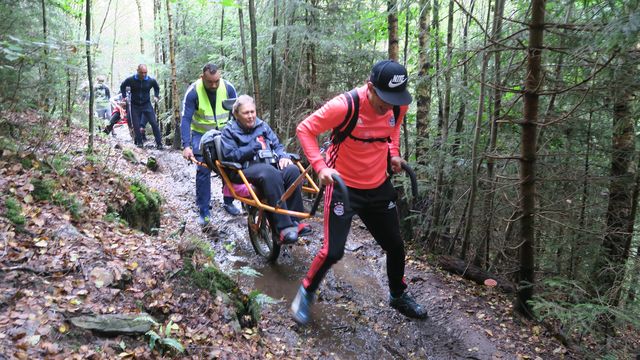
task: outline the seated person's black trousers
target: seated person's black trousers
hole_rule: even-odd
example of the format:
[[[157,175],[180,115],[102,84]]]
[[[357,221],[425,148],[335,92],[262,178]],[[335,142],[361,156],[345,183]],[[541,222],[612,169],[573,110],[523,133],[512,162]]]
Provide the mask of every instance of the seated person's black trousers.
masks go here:
[[[270,206],[275,206],[280,199],[282,195],[301,173],[296,165],[288,165],[284,170],[279,170],[272,165],[264,163],[256,163],[243,170],[245,176],[253,186],[259,189],[260,194],[267,202]],[[301,192],[301,184],[297,190],[292,193],[285,203],[281,204],[281,208],[300,212],[304,211]],[[294,226],[292,221],[297,218],[285,215],[273,213],[273,218],[278,232],[285,228]],[[239,182],[239,176],[235,175],[231,177],[233,182]]]

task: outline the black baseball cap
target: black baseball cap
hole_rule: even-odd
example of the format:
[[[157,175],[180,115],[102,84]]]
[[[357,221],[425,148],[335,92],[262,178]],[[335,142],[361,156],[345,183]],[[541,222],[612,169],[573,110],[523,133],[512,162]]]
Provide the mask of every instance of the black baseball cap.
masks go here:
[[[392,105],[409,105],[412,101],[412,97],[407,89],[408,77],[406,68],[397,62],[390,60],[383,60],[374,65],[371,72],[370,79],[378,96],[385,102]]]

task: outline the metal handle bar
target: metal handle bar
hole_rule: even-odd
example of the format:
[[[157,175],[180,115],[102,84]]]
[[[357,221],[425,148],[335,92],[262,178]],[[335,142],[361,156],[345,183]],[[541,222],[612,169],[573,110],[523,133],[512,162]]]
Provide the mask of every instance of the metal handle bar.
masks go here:
[[[407,176],[409,176],[411,183],[411,188],[412,196],[414,200],[417,199],[418,195],[418,191],[417,178],[415,173],[411,166],[407,163],[406,162],[402,162],[401,166],[404,171],[406,172]]]

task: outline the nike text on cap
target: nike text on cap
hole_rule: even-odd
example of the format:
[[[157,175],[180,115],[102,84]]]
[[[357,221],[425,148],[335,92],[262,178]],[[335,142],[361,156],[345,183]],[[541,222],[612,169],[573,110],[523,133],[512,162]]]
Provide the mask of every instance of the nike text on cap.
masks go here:
[[[407,89],[408,77],[405,67],[391,60],[383,60],[374,65],[371,72],[370,79],[378,96],[385,102],[392,105],[406,105],[412,103],[412,97]]]

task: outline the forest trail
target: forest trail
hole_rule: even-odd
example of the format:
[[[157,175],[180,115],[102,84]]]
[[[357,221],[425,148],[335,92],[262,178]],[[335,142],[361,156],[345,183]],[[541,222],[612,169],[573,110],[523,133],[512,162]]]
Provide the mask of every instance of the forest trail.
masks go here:
[[[157,358],[159,345],[150,348],[148,335],[106,335],[79,328],[73,321],[81,316],[148,313],[158,321],[153,330],[165,334],[159,325],[172,327],[160,340],[177,342],[186,348],[184,354],[172,353],[180,358],[252,359],[257,358],[370,359],[569,359],[573,356],[538,325],[514,318],[508,297],[432,267],[427,260],[408,250],[406,278],[411,293],[429,311],[429,318],[421,321],[407,319],[388,306],[384,255],[359,220],[354,221],[344,259],[334,266],[323,283],[308,326],[300,327],[290,319],[289,305],[313,257],[322,243],[321,217],[308,220],[315,232],[282,252],[276,264],[270,264],[255,254],[249,241],[245,216],[232,217],[222,210],[220,179],[212,178],[214,232],[203,233],[197,224],[194,206],[195,166],[185,161],[179,151],[135,148],[124,128],[118,128],[115,137],[96,137],[97,163],[85,155],[87,132],[81,129],[58,133],[55,141],[40,148],[37,158],[21,165],[33,156],[5,151],[0,159],[3,175],[0,180],[22,207],[26,226],[20,231],[9,222],[9,217],[0,217],[1,237],[0,261],[0,360],[44,358],[63,359]],[[206,268],[211,259],[206,251],[189,255],[185,248],[200,243],[213,250],[215,264],[237,281],[244,295],[257,290],[277,301],[263,306],[260,319],[254,327],[235,319],[236,308],[218,292],[197,288],[185,270],[187,262]],[[163,196],[161,224],[158,235],[147,235],[106,219],[107,203],[126,200],[128,194],[116,185],[120,182],[110,171],[146,184]],[[49,181],[82,201],[83,215],[75,220],[52,201],[34,201],[33,180]],[[72,157],[65,170],[55,174],[44,172],[41,165],[55,162],[55,153]],[[144,165],[153,156],[160,167],[154,173]],[[244,275],[246,267],[260,272],[259,277]],[[37,121],[22,114],[21,122]],[[125,153],[131,153],[137,160],[126,159]]]
[[[321,286],[318,301],[312,309],[312,322],[306,327],[298,327],[290,317],[289,306],[314,256],[322,245],[321,213],[306,221],[314,228],[313,234],[302,239],[295,245],[284,248],[276,264],[269,264],[255,253],[249,241],[245,215],[234,217],[222,210],[221,181],[218,177],[212,178],[212,222],[216,229],[214,236],[203,234],[195,222],[197,216],[193,202],[195,191],[195,165],[188,164],[177,151],[149,151],[158,158],[161,172],[145,174],[145,181],[163,195],[172,213],[171,217],[187,223],[184,236],[209,240],[215,252],[216,261],[224,271],[250,266],[262,275],[257,277],[239,275],[237,279],[246,294],[255,289],[279,301],[266,307],[258,327],[266,341],[280,342],[287,347],[313,349],[328,358],[353,359],[389,359],[393,358],[426,359],[534,359],[569,358],[564,348],[553,339],[543,338],[541,327],[513,318],[511,305],[505,296],[434,268],[414,256],[412,250],[408,251],[406,278],[411,293],[429,311],[429,318],[423,321],[410,320],[399,314],[387,305],[387,291],[384,254],[359,219],[355,219],[347,244],[345,256],[330,272]],[[117,169],[126,173],[129,169]]]

